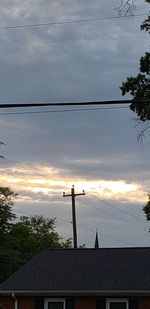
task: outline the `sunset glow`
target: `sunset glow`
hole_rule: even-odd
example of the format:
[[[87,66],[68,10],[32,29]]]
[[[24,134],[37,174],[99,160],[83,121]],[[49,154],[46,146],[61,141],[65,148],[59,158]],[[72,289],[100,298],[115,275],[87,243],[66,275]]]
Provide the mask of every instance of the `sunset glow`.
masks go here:
[[[26,169],[27,172],[25,173],[19,170],[12,168],[7,169],[7,172],[2,170],[1,171],[0,181],[2,185],[11,186],[17,192],[25,192],[21,194],[27,196],[31,191],[35,196],[36,201],[36,194],[39,193],[49,196],[56,195],[62,195],[63,191],[69,192],[72,186],[75,185],[76,192],[79,191],[85,190],[86,194],[92,194],[92,193],[104,198],[115,199],[124,199],[135,202],[140,200],[142,202],[146,200],[146,195],[142,188],[140,184],[136,183],[130,183],[123,180],[105,180],[101,179],[91,180],[81,179],[79,178],[73,179],[68,176],[63,177],[63,171],[56,170],[52,167],[42,167],[34,167]],[[40,176],[39,173],[39,168],[40,170]],[[54,174],[51,172],[54,171]]]

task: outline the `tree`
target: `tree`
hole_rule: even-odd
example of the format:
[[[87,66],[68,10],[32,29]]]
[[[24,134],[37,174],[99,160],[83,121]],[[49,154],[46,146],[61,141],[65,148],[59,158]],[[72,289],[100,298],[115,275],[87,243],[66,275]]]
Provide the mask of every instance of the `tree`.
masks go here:
[[[43,249],[48,248],[68,248],[72,247],[72,240],[70,239],[66,240],[66,242],[61,242],[61,238],[55,230],[56,226],[56,218],[46,218],[42,216],[32,216],[28,217],[23,215],[18,222],[14,223],[9,231],[5,240],[5,244],[2,248],[2,252],[0,254],[0,274],[1,272],[0,280],[2,281],[8,277],[12,273],[18,269],[26,262]]]
[[[122,83],[122,86],[120,87],[123,96],[128,93],[132,95],[133,97],[133,101],[130,106],[130,109],[137,114],[139,120],[138,124],[142,123],[138,137],[139,141],[143,136],[146,130],[150,130],[150,52],[146,52],[145,55],[140,58],[139,65],[139,72],[136,77],[128,77],[126,81]],[[150,14],[147,19],[143,22],[141,26],[141,30],[145,30],[146,31],[150,34]],[[144,0],[149,3],[150,3],[150,0]]]
[[[17,256],[12,249],[10,250],[7,246],[7,240],[8,234],[10,231],[12,227],[13,221],[14,221],[16,217],[14,213],[12,211],[12,207],[14,204],[14,199],[16,198],[17,194],[14,192],[8,187],[0,187],[0,281],[4,278],[5,278],[6,273],[9,275],[14,267],[14,265],[17,261]]]
[[[144,30],[149,32],[150,34],[150,14],[147,19],[143,22],[141,26],[141,30]],[[145,0],[145,2],[150,3],[150,0]]]
[[[16,198],[17,194],[14,192],[8,187],[0,187],[0,239],[2,240],[5,235],[10,229],[12,225],[12,221],[16,218],[15,214],[12,211],[12,207],[14,204],[14,199]]]
[[[20,217],[20,221],[13,225],[11,230],[8,235],[10,240],[9,242],[15,250],[17,250],[30,257],[30,256],[35,254],[45,248],[60,248],[63,246],[61,242],[61,238],[57,232],[55,231],[56,225],[56,218],[52,218],[50,219],[43,216],[31,216],[29,217],[25,216]]]
[[[8,187],[0,187],[0,283],[5,279],[36,254],[45,248],[68,248],[72,247],[72,241],[70,238],[63,242],[62,243],[62,239],[56,231],[56,218],[46,218],[43,216],[23,216],[19,219],[17,219],[15,214],[11,211],[14,204],[14,200],[18,195]]]
[[[144,213],[145,211],[146,218],[149,222],[150,218],[150,193],[148,196],[149,199],[145,206],[143,208]]]

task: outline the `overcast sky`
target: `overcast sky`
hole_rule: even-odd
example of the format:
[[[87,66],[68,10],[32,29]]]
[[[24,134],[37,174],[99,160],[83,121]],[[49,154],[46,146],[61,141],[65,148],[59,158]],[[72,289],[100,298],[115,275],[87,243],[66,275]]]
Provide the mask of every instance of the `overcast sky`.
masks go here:
[[[29,110],[43,113],[19,114],[30,109],[0,110],[0,138],[6,145],[1,147],[1,154],[5,156],[9,162],[1,159],[0,166],[0,184],[9,186],[19,194],[14,209],[18,215],[25,214],[42,214],[48,217],[57,217],[57,229],[61,236],[65,238],[72,236],[71,213],[71,199],[62,197],[63,191],[70,193],[71,187],[74,183],[77,194],[85,190],[86,195],[77,198],[78,242],[93,248],[96,228],[98,228],[100,246],[149,246],[150,242],[149,225],[146,221],[142,209],[147,200],[150,183],[149,171],[150,161],[149,157],[150,149],[149,137],[145,137],[142,145],[138,144],[136,138],[137,134],[135,114],[131,112],[127,105],[114,109],[103,107],[97,110],[64,111],[64,108],[52,108],[33,108]],[[121,1],[91,0],[44,0],[1,0],[0,20],[0,103],[64,102],[117,99],[122,98],[119,87],[126,77],[137,73],[139,59],[149,48],[149,39],[148,34],[140,31],[140,25],[146,16],[106,19],[80,23],[69,23],[37,27],[32,27],[13,29],[1,29],[3,27],[54,22],[55,23],[103,17],[114,17],[118,15],[115,9]],[[140,0],[134,0],[135,7],[134,15],[148,13],[149,5]],[[117,206],[120,210],[116,209],[110,206]]]

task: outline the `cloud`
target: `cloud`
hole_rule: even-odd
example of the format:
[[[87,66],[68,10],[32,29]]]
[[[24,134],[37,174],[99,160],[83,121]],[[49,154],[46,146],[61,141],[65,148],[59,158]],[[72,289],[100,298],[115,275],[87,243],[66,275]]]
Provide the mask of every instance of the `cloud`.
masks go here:
[[[48,166],[44,166],[32,167],[31,166],[26,168],[24,171],[18,168],[8,168],[6,173],[6,169],[1,169],[1,173],[0,180],[3,185],[9,186],[11,185],[17,193],[21,192],[19,195],[19,201],[23,200],[39,202],[43,201],[50,202],[57,201],[58,196],[62,195],[62,192],[70,189],[73,183],[75,185],[76,189],[80,191],[84,189],[88,194],[94,193],[103,198],[131,201],[131,202],[138,202],[140,197],[141,203],[145,202],[147,198],[146,193],[140,183],[128,182],[121,180],[106,180],[101,178],[93,179],[86,178],[70,177],[65,173],[61,170]]]
[[[48,100],[67,100],[71,98],[79,99],[102,98],[111,98],[116,93],[115,97],[121,95],[119,88],[120,83],[126,75],[133,71],[141,54],[148,48],[148,43],[143,32],[141,34],[136,23],[142,22],[138,19],[130,18],[127,25],[126,20],[111,20],[88,23],[35,28],[1,31],[0,34],[2,39],[1,48],[1,96],[10,100]],[[87,0],[86,7],[84,2],[57,1],[45,2],[43,6],[40,1],[33,2],[25,1],[21,5],[18,1],[6,2],[2,4],[1,17],[1,23],[5,25],[15,24],[30,23],[35,23],[50,20],[58,20],[86,18],[103,14],[107,16],[110,11],[114,13],[113,6],[113,2],[109,3],[109,7],[103,0],[100,6],[98,1],[91,2]],[[109,92],[104,89],[107,85]]]
[[[65,227],[61,220],[58,224],[59,231],[67,235],[71,235],[71,213],[70,200],[62,198],[62,191],[68,192],[73,183],[80,190],[85,189],[89,193],[99,193],[99,197],[106,199],[129,211],[143,216],[142,207],[146,201],[149,188],[149,145],[147,140],[141,148],[136,142],[136,133],[133,118],[134,114],[129,109],[101,110],[92,111],[33,114],[0,116],[1,139],[6,143],[6,147],[1,147],[1,153],[12,163],[4,162],[0,165],[1,177],[1,185],[9,185],[20,194],[14,208],[21,212],[34,213],[57,217],[68,222]],[[11,30],[0,30],[1,43],[0,50],[0,84],[1,102],[42,102],[47,101],[62,102],[112,99],[121,98],[121,92],[119,87],[126,77],[137,73],[139,57],[149,48],[146,33],[140,31],[140,25],[144,16],[136,18],[129,18],[97,21],[89,23],[79,23]],[[1,6],[0,17],[2,26],[85,19],[116,15],[115,7],[117,2],[100,0],[89,1],[77,0],[48,1],[36,0],[1,0]],[[132,232],[132,225],[128,228],[123,225],[116,219],[103,213],[99,218],[96,209],[87,210],[87,205],[79,210],[79,224],[89,229],[80,228],[79,239],[81,244],[84,240],[88,245],[92,245],[96,227],[102,226],[102,233],[121,237],[125,240],[129,240],[132,235],[139,245],[149,243],[148,236],[138,227]],[[147,11],[148,7],[144,2],[137,0],[136,14]],[[103,244],[120,244],[101,235]],[[96,202],[92,200],[85,200],[96,206]],[[38,111],[45,111],[49,108],[39,108]],[[122,185],[125,191],[120,192]],[[17,108],[12,112],[20,112]],[[58,110],[54,108],[48,111]],[[13,110],[8,109],[9,114]]]

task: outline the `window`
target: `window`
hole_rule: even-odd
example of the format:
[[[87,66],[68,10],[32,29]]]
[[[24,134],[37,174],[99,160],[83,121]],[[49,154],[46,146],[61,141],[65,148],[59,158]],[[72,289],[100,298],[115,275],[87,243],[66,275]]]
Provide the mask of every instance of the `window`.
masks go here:
[[[65,303],[64,299],[45,299],[44,309],[65,309]]]
[[[110,309],[128,309],[128,300],[126,299],[108,299],[107,302],[107,307],[105,308]]]

